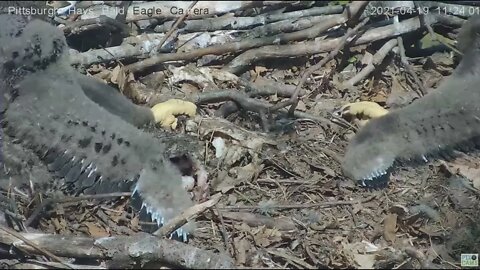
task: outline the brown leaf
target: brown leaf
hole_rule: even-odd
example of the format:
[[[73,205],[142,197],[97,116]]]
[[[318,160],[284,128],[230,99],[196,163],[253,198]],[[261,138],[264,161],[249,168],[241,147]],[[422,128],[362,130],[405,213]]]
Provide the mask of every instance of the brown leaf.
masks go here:
[[[67,226],[66,221],[62,218],[53,218],[52,221],[54,227],[57,232],[63,232],[65,231]]]
[[[372,269],[375,262],[376,254],[371,254],[379,249],[375,245],[369,242],[364,241],[360,242],[348,243],[342,241],[343,248],[343,252],[347,255],[353,258],[356,264],[358,264],[359,268],[364,269]]]
[[[385,240],[386,240],[393,243],[394,241],[395,243],[396,235],[397,215],[398,214],[390,214],[386,216],[384,220],[384,236]]]
[[[480,162],[479,158],[475,157],[469,157],[465,156],[464,158],[458,158],[451,162],[446,162],[445,166],[450,173],[454,174],[458,174],[472,181],[474,189],[480,189]]]
[[[396,77],[392,77],[392,83],[390,95],[388,97],[385,102],[391,108],[395,108],[400,107],[406,105],[411,102],[414,98],[419,96],[415,93],[416,92],[406,90],[405,88],[399,81]]]
[[[113,83],[118,85],[119,80],[121,80],[124,75],[123,73],[120,65],[117,65],[111,72],[110,82],[111,81]]]
[[[373,269],[373,268],[375,261],[375,257],[377,257],[373,254],[353,254],[355,261],[360,267],[362,269]]]
[[[237,263],[244,265],[247,261],[247,251],[249,251],[251,250],[251,246],[249,241],[242,237],[236,237],[234,240],[234,246],[237,252],[236,253],[236,259]]]
[[[140,229],[139,220],[139,216],[135,216],[135,217],[131,219],[130,223],[131,227],[135,230],[139,230]]]
[[[236,184],[241,184],[236,180],[238,179],[233,178],[228,175],[228,172],[221,170],[220,172],[219,170],[217,177],[213,179],[212,183],[212,187],[213,187],[215,191],[221,191],[222,193],[226,193],[235,187]]]
[[[243,167],[238,168],[237,174],[238,178],[237,177],[238,181],[245,181],[249,182],[256,174],[257,173],[259,168],[252,163],[249,164]]]
[[[117,65],[112,72],[111,82],[118,85],[118,87],[121,93],[125,93],[127,89],[129,83],[134,81],[134,75],[126,70],[123,66]]]
[[[260,75],[265,72],[269,70],[265,67],[261,66],[256,66],[255,68],[255,72],[259,75]]]
[[[112,75],[111,71],[105,69],[91,76],[98,79],[105,83],[106,83],[111,80],[110,79]]]
[[[270,229],[265,226],[262,226],[258,232],[254,236],[256,244],[262,247],[267,247],[282,240],[282,236],[281,232],[276,229]]]
[[[102,227],[94,223],[90,222],[87,222],[83,224],[87,227],[87,231],[89,235],[96,238],[109,236],[109,233]]]
[[[108,215],[112,220],[114,222],[117,224],[118,224],[119,220],[125,216],[125,214],[124,210],[129,202],[128,200],[122,200],[111,210],[113,211],[108,211],[106,212]]]

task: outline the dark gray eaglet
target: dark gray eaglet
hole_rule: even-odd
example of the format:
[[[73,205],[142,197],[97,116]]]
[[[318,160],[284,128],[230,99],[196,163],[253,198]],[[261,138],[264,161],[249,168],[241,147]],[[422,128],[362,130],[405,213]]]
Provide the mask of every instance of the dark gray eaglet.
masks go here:
[[[354,137],[347,148],[342,166],[344,174],[364,186],[371,187],[383,187],[387,185],[389,171],[393,168],[394,163],[404,164],[420,162],[424,163],[431,159],[440,158],[451,159],[456,151],[468,152],[480,146],[480,16],[473,16],[462,27],[458,37],[458,47],[463,54],[462,60],[452,74],[442,82],[438,88],[420,99],[402,108],[391,112],[381,117],[370,120]]]
[[[63,33],[55,27],[42,21],[36,20],[29,22],[18,16],[5,14],[0,16],[0,84],[2,103],[0,107],[2,127],[1,136],[7,136],[20,142],[22,146],[35,152],[57,178],[62,179],[62,188],[75,194],[83,193],[90,194],[132,191],[140,204],[136,210],[147,212],[159,226],[192,205],[192,201],[182,185],[180,171],[165,156],[164,144],[150,134],[143,131],[134,126],[152,120],[153,116],[149,110],[128,102],[126,98],[108,91],[101,94],[96,90],[95,84],[100,82],[93,81],[76,72],[69,64],[68,49]],[[177,230],[177,234],[185,239],[193,224],[189,223]]]

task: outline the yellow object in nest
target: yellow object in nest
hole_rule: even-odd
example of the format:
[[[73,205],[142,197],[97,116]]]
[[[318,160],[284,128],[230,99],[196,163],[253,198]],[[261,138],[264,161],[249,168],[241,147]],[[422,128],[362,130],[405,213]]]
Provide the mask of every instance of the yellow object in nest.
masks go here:
[[[381,117],[389,112],[378,104],[374,102],[366,101],[362,101],[360,102],[350,103],[345,105],[341,107],[340,111],[343,117],[347,116],[356,118],[360,120],[360,125],[363,126],[369,119]]]
[[[196,110],[197,106],[194,103],[177,99],[172,99],[165,102],[159,103],[153,106],[151,110],[154,116],[155,123],[160,123],[161,126],[166,129],[169,128],[175,129],[177,126],[177,119],[175,116],[183,114],[193,118],[196,114]]]

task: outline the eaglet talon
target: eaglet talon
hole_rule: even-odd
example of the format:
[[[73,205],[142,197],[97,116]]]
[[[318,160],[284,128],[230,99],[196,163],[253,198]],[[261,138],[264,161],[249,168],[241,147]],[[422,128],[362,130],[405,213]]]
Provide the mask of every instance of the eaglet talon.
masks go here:
[[[194,103],[186,101],[176,99],[172,99],[165,102],[159,103],[153,106],[151,110],[154,116],[155,123],[160,123],[161,127],[167,129],[169,128],[175,129],[177,125],[177,120],[175,116],[182,114],[184,114],[190,117],[194,117],[196,114],[196,106]]]

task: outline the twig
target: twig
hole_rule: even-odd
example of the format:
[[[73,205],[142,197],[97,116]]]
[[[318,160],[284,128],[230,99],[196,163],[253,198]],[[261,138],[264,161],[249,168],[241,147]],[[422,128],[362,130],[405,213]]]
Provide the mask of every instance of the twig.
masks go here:
[[[76,202],[85,200],[98,199],[102,199],[116,197],[127,197],[131,196],[131,192],[118,192],[116,193],[100,194],[88,195],[73,197],[66,197],[62,198],[48,199],[44,201],[38,206],[36,208],[30,216],[25,223],[25,227],[29,227],[31,224],[38,216],[45,207],[53,203],[59,203]]]
[[[342,159],[333,151],[325,148],[321,148],[320,151],[324,153],[326,155],[335,160],[337,163],[342,164]]]
[[[211,199],[207,201],[200,204],[197,204],[185,210],[179,215],[175,217],[152,234],[161,237],[169,235],[177,229],[185,224],[190,220],[204,212],[212,207],[217,204],[220,199],[222,195],[221,193],[216,193],[218,194],[213,195]]]
[[[285,205],[272,205],[268,207],[282,210],[293,209],[316,208],[326,208],[338,206],[343,205],[351,205],[359,203],[364,203],[368,202],[372,200],[377,196],[375,195],[363,200],[343,201],[319,202],[321,203],[307,204]],[[236,206],[226,206],[224,207],[220,207],[220,209],[231,210],[254,210],[259,209],[262,207],[260,206],[244,206],[240,207]]]
[[[143,51],[141,45],[140,48],[130,44],[126,44],[124,45],[116,46],[105,48],[100,49],[90,50],[86,52],[72,54],[70,55],[71,63],[75,65],[79,64],[87,66],[97,63],[101,63],[110,61],[114,60],[118,60],[146,56],[148,52]]]
[[[397,43],[399,50],[400,55],[402,64],[406,70],[413,78],[419,90],[420,91],[419,96],[423,96],[427,93],[425,88],[415,72],[414,71],[409,63],[405,53],[405,49],[403,44],[403,40],[401,36],[397,37]]]
[[[312,269],[317,268],[312,265],[309,264],[302,259],[286,253],[286,252],[279,250],[267,250],[267,252],[275,256],[281,257],[282,258],[288,262],[288,263],[293,265],[299,268],[310,269]]]
[[[298,98],[300,90],[308,78],[312,74],[319,69],[329,61],[333,59],[345,46],[349,40],[349,38],[357,34],[358,30],[362,27],[368,22],[369,18],[367,17],[353,29],[348,29],[347,33],[344,36],[341,40],[339,45],[336,49],[329,53],[327,57],[323,58],[320,62],[309,68],[304,72],[299,82],[296,87],[294,94],[285,102],[280,102],[270,108],[269,109],[269,113],[274,112],[278,110],[287,106],[291,105],[289,111],[289,115],[293,115],[299,100]]]
[[[216,205],[214,207],[218,217],[220,221],[221,229],[220,229],[224,243],[225,247],[225,250],[228,251],[228,239],[229,239],[225,224],[223,217],[223,215],[220,211]],[[215,214],[216,213],[212,210],[211,212]]]
[[[239,105],[242,108],[246,110],[259,113],[262,112],[266,112],[266,110],[272,106],[268,103],[257,99],[250,98],[241,93],[237,91],[229,90],[225,90],[221,91],[210,91],[199,94],[193,96],[188,100],[198,105],[201,104],[219,102],[229,100],[233,101]],[[338,124],[343,127],[348,127],[341,123],[337,123],[325,118],[318,116],[311,115],[306,113],[295,111],[294,116],[298,118],[306,118],[317,122],[324,125],[328,125],[332,123]],[[282,110],[277,111],[286,115],[287,111],[282,109]]]
[[[223,213],[224,219],[240,222],[248,225],[252,227],[256,227],[263,226],[273,229],[274,228],[283,231],[291,231],[296,229],[296,226],[294,222],[291,217],[272,217],[254,213],[237,211],[235,212],[232,211]],[[269,206],[266,207],[269,208]]]
[[[406,254],[413,258],[417,259],[421,265],[422,268],[425,269],[438,269],[439,267],[434,264],[431,263],[423,253],[418,250],[415,249],[410,247],[406,247],[404,250]]]
[[[385,58],[392,50],[397,44],[397,40],[395,39],[391,39],[391,40],[385,43],[375,54],[372,59],[370,63],[368,63],[366,67],[359,72],[353,77],[349,79],[349,80],[343,83],[343,87],[348,88],[353,86],[359,82],[375,70],[376,67],[382,63]]]
[[[62,260],[62,259],[34,243],[28,239],[27,239],[21,234],[8,228],[1,225],[0,226],[0,230],[1,230],[17,238],[30,246],[41,254],[50,258],[61,264],[65,267],[69,269],[74,269]]]
[[[266,96],[276,95],[280,97],[291,97],[295,90],[295,88],[280,82],[272,82],[268,84],[262,85],[257,85],[247,80],[238,77],[238,85],[243,86],[247,96],[253,98],[253,97]],[[231,101],[228,101],[223,104],[220,107],[215,113],[215,115],[226,118],[229,115],[239,110],[239,106],[235,102]],[[301,89],[300,95],[305,95],[305,90]]]
[[[250,97],[265,96],[276,95],[282,97],[289,97],[294,94],[295,89],[292,89],[291,85],[287,85],[283,83],[279,82],[273,82],[268,84],[262,85],[257,85],[247,80],[243,79],[239,77],[238,82],[239,86],[245,87],[246,94]],[[300,95],[305,94],[305,90],[304,92],[302,88]]]
[[[23,215],[16,213],[13,212],[7,209],[2,211],[4,212],[4,213],[17,221],[21,221],[25,220],[25,217]]]
[[[196,5],[198,1],[193,1],[190,5],[187,10],[183,15],[179,17],[170,29],[161,40],[158,45],[156,45],[154,49],[151,50],[150,56],[152,56],[155,54],[159,53],[161,48],[165,42],[178,27],[180,23],[182,23],[190,13],[192,8]]]

